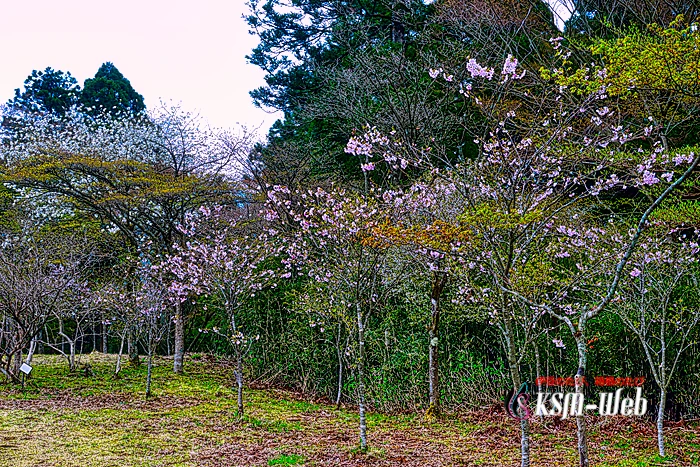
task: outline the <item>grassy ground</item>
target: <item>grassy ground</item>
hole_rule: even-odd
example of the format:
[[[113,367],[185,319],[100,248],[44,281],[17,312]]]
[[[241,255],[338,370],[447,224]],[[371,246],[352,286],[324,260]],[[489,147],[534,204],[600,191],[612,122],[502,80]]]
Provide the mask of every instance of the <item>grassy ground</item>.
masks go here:
[[[396,466],[517,466],[519,443],[517,425],[498,410],[447,416],[439,422],[427,423],[421,416],[369,414],[370,451],[365,454],[357,451],[357,416],[351,408],[339,410],[329,405],[309,401],[297,394],[278,390],[246,390],[246,418],[237,420],[231,368],[219,361],[187,359],[185,375],[177,376],[170,371],[172,361],[158,360],[154,375],[154,398],[144,399],[145,368],[125,367],[119,380],[111,378],[114,356],[93,355],[88,358],[95,375],[69,374],[65,363],[53,357],[39,356],[26,390],[11,386],[0,386],[0,466],[90,467],[157,466]],[[592,422],[591,443],[593,466],[700,466],[700,424],[677,424],[668,428],[670,460],[662,461],[655,456],[655,433],[651,422],[634,422],[616,417]],[[558,425],[537,423],[533,430],[533,466],[575,466],[576,460],[574,423],[567,421]]]

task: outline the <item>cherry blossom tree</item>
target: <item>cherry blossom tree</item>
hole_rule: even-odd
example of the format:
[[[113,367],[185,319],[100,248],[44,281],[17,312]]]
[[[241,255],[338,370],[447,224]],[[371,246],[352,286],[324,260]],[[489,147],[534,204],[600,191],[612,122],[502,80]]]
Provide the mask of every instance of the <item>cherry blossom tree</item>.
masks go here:
[[[393,214],[393,220],[387,219],[371,231],[375,246],[391,248],[394,268],[404,268],[410,272],[402,283],[419,284],[427,300],[418,300],[422,303],[428,302],[428,389],[429,407],[425,416],[432,419],[440,414],[439,354],[441,309],[445,290],[450,280],[456,285],[465,265],[447,253],[462,242],[468,242],[470,233],[459,225],[457,220],[463,208],[462,201],[453,184],[444,182],[439,176],[425,181],[418,181],[406,189],[384,190],[381,197]],[[411,295],[407,289],[404,294]]]
[[[121,356],[126,335],[131,332],[136,345],[141,342],[146,352],[147,360],[147,368],[145,394],[148,399],[152,394],[152,373],[154,357],[161,341],[170,328],[171,323],[174,318],[172,312],[172,302],[179,298],[172,295],[169,290],[169,284],[162,273],[163,268],[153,262],[152,256],[144,249],[137,258],[128,258],[132,264],[125,266],[135,274],[137,280],[130,278],[115,280],[103,287],[98,293],[98,305],[113,315],[107,322],[114,328],[121,328],[121,342],[114,375],[118,375],[121,369]]]
[[[0,275],[3,279],[0,283],[0,312],[3,318],[0,330],[0,364],[5,375],[13,381],[18,381],[22,354],[55,314],[59,314],[69,306],[76,293],[80,290],[89,267],[94,258],[91,248],[85,248],[84,239],[69,237],[46,237],[40,239],[33,235],[20,235],[13,238],[5,238],[0,245]]]
[[[690,240],[680,231],[670,231],[661,224],[650,228],[650,233],[630,259],[631,270],[621,280],[618,294],[610,306],[638,339],[642,347],[653,377],[660,391],[656,424],[659,456],[666,457],[663,425],[667,391],[672,381],[680,360],[690,345],[690,337],[700,322],[700,313],[697,308],[698,298],[697,255],[699,250],[697,240]],[[697,238],[697,232],[693,232],[693,237]]]
[[[576,340],[579,359],[577,391],[582,391],[586,365],[586,322],[597,315],[611,300],[629,256],[636,248],[649,216],[692,171],[700,158],[691,152],[671,154],[660,143],[650,148],[642,143],[656,131],[653,124],[643,128],[637,125],[625,126],[614,109],[609,108],[604,85],[587,94],[569,92],[564,85],[550,97],[537,119],[527,112],[519,114],[517,101],[507,100],[509,96],[528,95],[522,86],[529,81],[526,73],[519,71],[517,59],[508,55],[499,76],[495,67],[484,66],[472,59],[466,64],[471,80],[459,82],[459,92],[498,122],[487,139],[479,140],[480,156],[474,161],[456,162],[432,156],[430,147],[413,147],[372,129],[350,141],[346,151],[364,158],[363,170],[372,172],[380,162],[398,171],[410,166],[423,167],[450,183],[463,199],[464,212],[457,220],[472,235],[472,242],[454,247],[452,252],[475,270],[481,281],[481,296],[495,296],[499,311],[492,312],[492,318],[500,330],[516,390],[520,384],[518,365],[537,333],[532,331],[543,313],[549,313],[567,326]],[[603,204],[604,195],[614,189],[621,190],[661,184],[662,180],[670,185],[654,198],[627,242],[617,242],[615,251],[596,257],[592,250],[583,252],[590,243],[600,250],[607,233],[584,214]],[[609,286],[591,308],[560,309],[572,290],[579,291],[607,268],[616,271]],[[572,254],[564,250],[555,258],[543,255],[558,238],[575,244],[586,260],[576,263],[564,259]],[[577,422],[579,454],[582,467],[589,464],[585,419],[579,415]],[[529,465],[528,420],[522,420],[522,466]],[[432,79],[447,79],[448,72],[439,68],[427,71]],[[521,345],[516,345],[516,335],[520,335]],[[577,314],[574,321],[566,314]]]
[[[139,292],[136,296],[136,310],[137,324],[141,329],[146,328],[142,333],[142,339],[147,355],[147,376],[145,394],[147,398],[151,396],[153,358],[162,339],[169,329],[173,316],[169,312],[173,309],[171,306],[172,298],[169,293],[168,286],[157,273],[158,269],[147,266],[142,268],[140,276],[141,284]]]
[[[139,292],[139,282],[133,280],[130,276],[136,268],[132,266],[117,270],[121,275],[115,275],[113,280],[103,286],[97,291],[99,304],[105,315],[104,324],[109,327],[110,331],[118,334],[120,341],[114,373],[117,378],[122,368],[122,357],[125,343],[128,339],[128,353],[132,364],[137,365],[141,362],[138,356],[138,342],[142,340],[143,329],[140,325],[137,309],[137,299]],[[134,259],[128,259],[131,263]],[[136,359],[132,358],[134,353]]]
[[[314,296],[333,295],[335,304],[326,312],[342,320],[356,338],[356,348],[353,356],[360,420],[360,449],[367,450],[365,367],[366,363],[365,339],[369,315],[380,311],[388,298],[396,292],[396,283],[401,280],[403,271],[389,268],[387,248],[376,244],[372,238],[373,231],[391,213],[382,208],[383,200],[373,189],[363,194],[353,193],[337,188],[326,190],[320,187],[305,192],[291,193],[286,187],[273,187],[265,213],[268,221],[276,221],[283,226],[292,222],[294,228],[288,230],[282,263],[285,268],[282,278],[297,274],[307,279],[307,293]]]
[[[243,130],[237,134],[207,127],[199,116],[185,111],[178,106],[163,104],[148,114],[128,115],[116,119],[106,114],[91,116],[75,108],[63,114],[33,114],[7,106],[2,113],[21,123],[22,132],[0,134],[0,159],[5,162],[4,179],[13,186],[29,190],[31,194],[47,194],[70,209],[96,216],[108,230],[119,231],[134,253],[148,240],[164,255],[172,252],[172,247],[183,240],[177,227],[185,222],[185,216],[203,204],[236,201],[232,184],[233,178],[240,178],[240,164],[234,162],[250,149],[252,134]],[[181,373],[184,351],[184,316],[178,303],[175,310],[174,370]]]
[[[71,372],[76,371],[76,353],[78,342],[82,342],[86,335],[86,329],[95,319],[99,305],[95,295],[87,280],[82,280],[67,290],[65,298],[60,302],[60,306],[55,307],[52,311],[52,317],[58,325],[57,336],[53,341],[50,333],[42,337],[41,343],[61,354],[67,361]],[[64,344],[68,344],[68,354],[64,350]]]
[[[244,212],[238,208],[224,209],[221,205],[211,208],[201,207],[196,215],[189,216],[185,225],[180,228],[186,238],[182,247],[176,245],[174,254],[167,258],[162,269],[173,277],[170,283],[170,293],[181,301],[189,296],[206,294],[218,297],[226,316],[229,327],[226,334],[217,328],[203,331],[224,335],[232,347],[236,363],[235,373],[238,399],[238,416],[242,417],[244,413],[243,398],[243,368],[244,358],[253,343],[260,336],[252,337],[245,334],[237,316],[245,309],[247,301],[256,295],[264,286],[276,287],[275,274],[269,269],[265,269],[263,263],[274,250],[273,244],[262,233],[251,230]]]
[[[653,224],[650,218],[657,208],[692,174],[700,159],[693,153],[680,152],[673,157],[664,151],[659,144],[652,154],[648,154],[632,173],[627,173],[625,183],[614,173],[607,179],[598,180],[596,187],[606,185],[624,189],[629,185],[641,188],[655,184],[656,195],[652,197],[652,201],[642,213],[636,225],[625,232],[619,232],[621,219],[611,216],[606,226],[597,225],[579,214],[567,220],[559,219],[555,228],[559,235],[559,242],[553,242],[550,253],[560,260],[553,263],[558,277],[546,297],[533,301],[513,291],[509,290],[534,308],[544,310],[562,322],[570,332],[576,344],[579,368],[576,374],[576,391],[582,393],[588,358],[588,326],[617,296],[618,288],[628,263]],[[577,419],[580,459],[581,466],[589,466],[585,418],[580,415]]]

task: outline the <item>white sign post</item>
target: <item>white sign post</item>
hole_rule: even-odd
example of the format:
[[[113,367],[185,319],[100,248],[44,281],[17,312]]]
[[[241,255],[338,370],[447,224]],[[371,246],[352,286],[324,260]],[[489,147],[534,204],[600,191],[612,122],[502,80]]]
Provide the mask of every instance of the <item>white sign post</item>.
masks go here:
[[[32,366],[26,363],[22,363],[20,367],[20,371],[22,372],[22,390],[23,388],[24,390],[26,377],[29,375],[32,370]]]

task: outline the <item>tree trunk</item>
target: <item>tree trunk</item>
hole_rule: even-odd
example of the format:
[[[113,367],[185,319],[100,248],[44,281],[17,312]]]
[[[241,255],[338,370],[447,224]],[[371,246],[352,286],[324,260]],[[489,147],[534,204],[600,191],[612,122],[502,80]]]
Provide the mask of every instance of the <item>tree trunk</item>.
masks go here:
[[[46,328],[44,328],[44,331],[40,331],[38,335],[38,339],[36,353],[40,354],[44,354],[45,352],[43,340],[43,336],[47,334],[45,331]]]
[[[75,369],[75,360],[76,342],[72,339],[65,333],[63,320],[59,317],[59,334],[62,338],[62,349],[63,355],[67,358],[69,366],[69,371],[74,373]],[[69,351],[67,355],[65,352],[65,343],[68,343],[69,347]]]
[[[118,376],[118,375],[121,370],[121,359],[123,351],[124,344],[125,338],[125,334],[122,334],[122,336],[118,353],[117,358],[115,369],[115,377]]]
[[[431,294],[431,322],[429,330],[429,407],[425,417],[431,418],[439,416],[440,412],[439,362],[438,357],[439,331],[440,307],[440,299],[446,280],[447,274],[436,272],[434,276]]]
[[[342,355],[340,359],[339,357],[338,379],[337,395],[336,396],[335,404],[337,408],[340,408],[341,404],[342,393],[343,383],[343,366]]]
[[[243,351],[240,347],[237,350],[236,374],[237,392],[238,418],[241,420],[244,414],[243,399]]]
[[[37,336],[32,339],[25,362],[27,365],[31,365],[32,359],[38,344],[37,343],[39,339],[37,334]]]
[[[175,315],[174,322],[175,326],[174,335],[174,352],[173,350],[174,362],[173,369],[175,373],[180,374],[183,372],[183,366],[184,350],[185,346],[184,341],[184,317],[182,311],[182,304],[178,302],[175,306]]]
[[[515,337],[510,322],[506,320],[503,326],[504,336],[506,343],[506,347],[509,369],[514,389],[514,394],[518,391],[522,383],[518,362],[517,353],[514,339]],[[529,421],[524,417],[521,421],[521,467],[530,467],[530,455],[529,432]]]
[[[337,393],[335,403],[337,408],[340,408],[341,402],[343,385],[344,355],[344,350],[341,344],[341,337],[342,325],[339,319],[337,340],[336,344],[336,348],[338,360],[338,372]]]
[[[666,389],[663,387],[661,387],[659,401],[657,419],[656,423],[657,425],[657,434],[659,454],[662,458],[666,456],[665,451],[665,446],[663,426],[664,417],[665,413],[666,397]]]
[[[584,381],[586,369],[587,354],[586,341],[581,331],[576,339],[579,358],[579,367],[575,379],[575,391],[578,397],[584,397]],[[579,455],[579,467],[590,467],[587,442],[587,430],[585,417],[585,413],[576,416],[577,430],[577,444]]]
[[[138,343],[136,342],[135,333],[133,329],[134,328],[130,328],[128,332],[127,339],[127,349],[129,356],[130,363],[135,366],[140,366],[140,361],[138,349]]]
[[[367,435],[365,399],[364,376],[364,326],[362,318],[362,314],[360,304],[357,304],[358,340],[357,380],[359,409],[360,427],[360,449],[365,452],[367,448]]]
[[[533,342],[534,349],[536,361],[536,378],[537,388],[538,392],[542,392],[541,375],[542,377],[541,370],[541,363],[538,345],[537,346],[537,342]]]
[[[166,340],[166,355],[170,356],[172,355],[171,348],[171,327],[172,322],[168,320],[167,329],[167,330],[165,334]]]
[[[13,360],[11,372],[17,378],[19,378],[19,369],[22,363],[22,351],[20,348],[13,356]]]
[[[149,398],[151,395],[152,371],[152,359],[153,361],[152,354],[153,354],[152,350],[149,350],[148,355],[147,370],[146,393],[146,398]]]
[[[108,351],[108,339],[107,326],[104,321],[104,315],[103,317],[103,321],[101,326],[102,334],[102,353],[107,355]]]
[[[76,369],[75,359],[76,353],[76,344],[74,340],[69,340],[69,368],[70,372],[74,372]]]
[[[8,322],[8,318],[3,312],[1,328],[3,330],[9,330],[10,326]],[[5,348],[9,342],[5,343],[6,337],[7,339],[7,334],[4,332],[0,332],[0,348]]]
[[[149,398],[151,395],[152,371],[153,351],[153,334],[152,326],[149,326],[148,335],[148,353],[147,370],[146,393],[146,398]]]

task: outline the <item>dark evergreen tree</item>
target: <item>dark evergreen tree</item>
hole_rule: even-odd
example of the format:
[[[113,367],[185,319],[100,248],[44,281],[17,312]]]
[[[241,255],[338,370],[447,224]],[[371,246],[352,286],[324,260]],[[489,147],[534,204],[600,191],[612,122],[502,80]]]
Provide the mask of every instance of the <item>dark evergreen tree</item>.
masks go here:
[[[268,143],[260,151],[263,164],[291,157],[285,164],[307,164],[302,160],[296,160],[292,155],[309,154],[312,160],[310,169],[312,173],[323,178],[330,176],[344,180],[363,178],[356,164],[348,164],[348,156],[343,150],[354,128],[360,129],[367,122],[377,120],[375,113],[367,109],[373,115],[358,124],[357,119],[335,113],[341,95],[333,91],[336,79],[345,70],[352,70],[358,67],[354,54],[384,50],[389,54],[397,53],[409,59],[415,53],[416,39],[424,28],[434,7],[417,0],[380,0],[375,2],[323,0],[254,0],[249,3],[250,13],[246,18],[251,30],[261,41],[247,58],[266,72],[266,85],[250,92],[256,105],[283,111],[285,116],[271,128]],[[386,107],[383,96],[370,96],[371,92],[364,92],[366,98],[376,101],[371,108]]]
[[[319,91],[319,82],[315,78],[319,67],[331,64],[340,64],[349,48],[362,48],[389,42],[403,44],[415,35],[420,24],[425,21],[431,8],[421,1],[413,0],[404,1],[386,0],[371,2],[360,0],[345,1],[329,0],[293,0],[289,3],[278,0],[254,0],[249,3],[251,13],[246,19],[253,33],[260,37],[260,43],[247,58],[268,73],[266,77],[267,85],[250,92],[258,106],[270,107],[289,113],[304,102],[308,95]]]
[[[635,0],[620,1],[598,0],[574,0],[575,10],[567,26],[569,33],[576,32],[589,36],[610,36],[615,35],[617,30],[634,25],[643,29],[648,25],[655,23],[665,28],[681,14],[688,23],[696,22],[700,16],[700,3],[696,0],[669,0],[661,1]]]
[[[33,70],[24,82],[24,91],[20,93],[20,89],[15,89],[15,97],[6,103],[12,107],[32,112],[53,112],[63,115],[68,108],[78,103],[80,88],[76,79],[69,73],[47,67],[44,71]]]
[[[99,69],[94,78],[86,80],[80,98],[81,103],[89,114],[105,111],[116,116],[123,113],[136,114],[145,110],[143,96],[134,90],[131,84],[111,62],[106,62]]]

